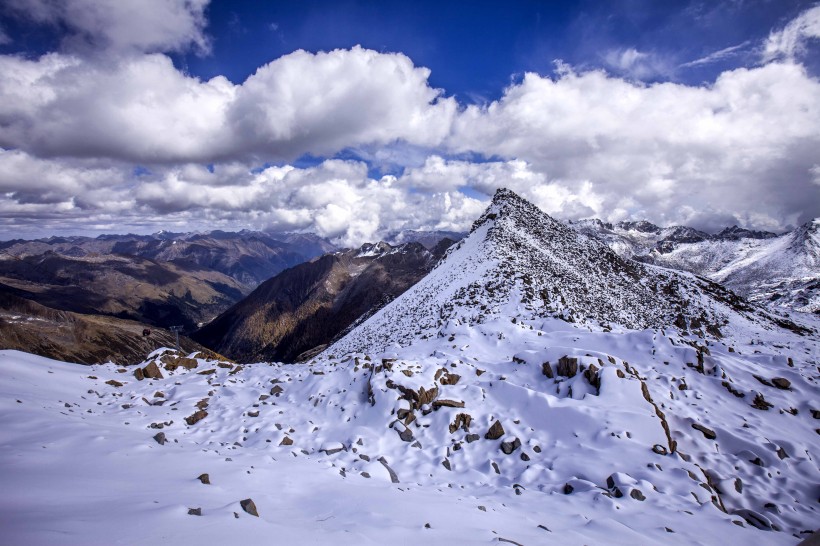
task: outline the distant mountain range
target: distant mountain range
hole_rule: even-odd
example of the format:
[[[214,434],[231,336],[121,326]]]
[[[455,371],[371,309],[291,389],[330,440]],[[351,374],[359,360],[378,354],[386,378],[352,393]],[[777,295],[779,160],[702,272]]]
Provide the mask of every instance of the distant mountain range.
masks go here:
[[[814,313],[820,311],[820,219],[816,219],[780,236],[768,232],[747,230],[734,226],[712,235],[683,226],[661,228],[648,222],[622,222],[613,225],[596,220],[586,220],[569,224],[578,232],[605,242],[610,248],[621,256],[669,268],[692,272],[720,283],[756,303],[791,308],[798,311]]]

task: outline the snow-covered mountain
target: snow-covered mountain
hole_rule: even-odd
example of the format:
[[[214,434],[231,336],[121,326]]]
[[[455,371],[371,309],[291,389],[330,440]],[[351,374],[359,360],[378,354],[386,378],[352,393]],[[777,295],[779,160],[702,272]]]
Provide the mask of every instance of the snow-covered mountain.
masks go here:
[[[733,226],[713,235],[682,226],[660,228],[648,222],[622,222],[614,225],[595,220],[584,220],[569,224],[577,231],[603,241],[620,256],[679,270],[688,271],[719,282],[739,294],[757,303],[794,309],[798,311],[814,313],[820,310],[820,219],[816,219],[780,236],[768,232],[747,230]]]
[[[204,355],[158,350],[137,366],[78,366],[0,350],[0,510],[4,539],[11,543],[98,544],[119,536],[129,543],[287,543],[572,544],[795,544],[812,534],[818,522],[818,368],[820,357],[817,316],[801,316],[797,325],[748,303],[718,285],[687,274],[622,259],[601,242],[571,230],[512,193],[501,190],[466,238],[452,248],[427,276],[307,364],[236,364]]]
[[[508,190],[499,190],[485,213],[475,222],[469,235],[453,247],[433,271],[405,294],[328,350],[332,352],[379,351],[394,343],[405,345],[419,338],[437,336],[450,323],[470,325],[483,322],[492,316],[508,316],[522,321],[558,317],[596,329],[636,329],[674,327],[684,331],[689,329],[701,336],[722,337],[724,326],[732,319],[736,326],[751,321],[771,324],[778,319],[750,305],[722,287],[704,279],[622,258],[596,238],[583,235],[547,215],[530,203]]]

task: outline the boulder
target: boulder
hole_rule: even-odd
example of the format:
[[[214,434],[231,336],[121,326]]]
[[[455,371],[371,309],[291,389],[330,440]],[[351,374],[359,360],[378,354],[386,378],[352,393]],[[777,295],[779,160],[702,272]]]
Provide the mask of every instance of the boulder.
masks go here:
[[[701,432],[706,439],[712,440],[716,440],[716,432],[698,423],[692,423],[692,428],[697,430]]]
[[[153,436],[154,440],[161,445],[165,445],[163,444],[167,442],[166,436],[164,432],[160,432]]]
[[[569,377],[573,377],[577,374],[578,368],[578,358],[569,357],[565,355],[558,360],[557,373],[560,376]]]
[[[134,375],[137,380],[140,381],[144,379],[144,376],[142,368],[137,367],[134,372]]]
[[[285,436],[280,443],[279,446],[288,446],[293,445],[293,440],[291,439],[287,436]]]
[[[186,423],[190,426],[198,422],[207,417],[208,413],[204,410],[200,410],[185,418]]]
[[[164,377],[161,372],[161,371],[156,362],[152,361],[146,366],[142,370],[143,374],[145,378],[156,379],[163,379]]]
[[[517,449],[521,446],[521,442],[519,438],[515,437],[512,441],[506,441],[502,442],[500,448],[505,454],[509,455],[513,453]]]
[[[789,390],[791,385],[790,381],[788,379],[780,377],[776,377],[771,380],[772,384],[779,389],[784,390]]]
[[[485,439],[492,440],[496,440],[504,436],[505,432],[503,427],[500,422],[501,421],[496,420],[489,429],[485,435]]]
[[[240,501],[240,505],[243,510],[250,515],[257,517],[259,516],[255,503],[252,499],[248,498]]]
[[[554,374],[551,366],[549,362],[544,362],[542,365],[542,374],[548,378],[554,378]]]
[[[208,473],[204,473],[200,475],[196,478],[203,484],[210,484],[209,475]]]

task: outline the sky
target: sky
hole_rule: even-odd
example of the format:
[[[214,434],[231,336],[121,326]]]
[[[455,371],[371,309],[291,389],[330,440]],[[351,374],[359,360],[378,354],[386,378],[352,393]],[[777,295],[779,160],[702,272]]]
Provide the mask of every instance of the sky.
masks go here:
[[[314,232],[348,246],[376,240],[398,229],[467,230],[498,187],[509,187],[559,219],[648,220],[660,225],[682,224],[713,232],[730,225],[781,232],[820,216],[820,1],[773,0],[433,2],[415,1],[1,0],[0,5],[0,240],[83,234],[256,229]]]

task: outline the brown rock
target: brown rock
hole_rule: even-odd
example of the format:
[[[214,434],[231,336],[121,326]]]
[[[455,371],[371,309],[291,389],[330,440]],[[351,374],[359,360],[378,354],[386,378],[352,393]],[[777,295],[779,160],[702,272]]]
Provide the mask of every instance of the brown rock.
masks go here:
[[[243,510],[247,513],[258,518],[259,516],[255,503],[251,498],[240,501],[240,505]]]
[[[144,377],[154,379],[163,379],[164,377],[161,372],[161,371],[156,362],[153,361],[146,366],[142,370]]]
[[[277,385],[276,385],[270,389],[270,395],[277,396],[283,392],[284,390],[281,386]]]
[[[757,393],[753,401],[752,406],[756,409],[762,410],[766,411],[774,405],[765,400],[764,396],[760,393]]]
[[[123,383],[117,381],[112,379],[105,382],[105,383],[114,387],[122,387],[123,385]]]
[[[432,406],[434,410],[436,410],[442,407],[460,408],[464,408],[466,404],[462,401],[457,401],[446,399],[439,399],[441,400],[436,400],[432,402]]]
[[[495,440],[500,438],[504,436],[505,432],[502,425],[497,419],[490,428],[485,435],[485,439],[491,440]]]
[[[203,484],[210,484],[209,475],[208,473],[204,473],[200,475],[196,478]]]
[[[204,410],[200,410],[185,418],[186,423],[190,426],[198,422],[207,417],[208,413]]]
[[[144,376],[142,368],[137,367],[134,372],[134,375],[137,380],[140,381],[144,379]]]
[[[548,378],[554,378],[554,374],[551,366],[549,362],[544,362],[542,365],[542,374]]]
[[[433,387],[429,389],[425,389],[424,387],[420,387],[418,391],[417,400],[417,404],[419,408],[427,404],[432,403],[434,399],[438,396],[438,387]]]
[[[279,446],[288,446],[293,445],[293,440],[291,439],[287,436],[285,436],[280,443]]]
[[[573,377],[577,374],[578,368],[578,359],[576,358],[565,356],[559,358],[557,369],[557,374],[561,376],[568,377]]]
[[[472,420],[471,415],[464,413],[459,413],[456,417],[453,423],[449,424],[449,430],[452,435],[454,433],[461,428],[465,431],[469,431],[469,427]]]
[[[786,378],[776,377],[771,380],[772,384],[779,389],[786,390],[790,389],[791,383]]]
[[[716,440],[716,432],[698,423],[692,423],[692,428],[697,430],[701,432],[704,436],[706,438],[710,440]]]

